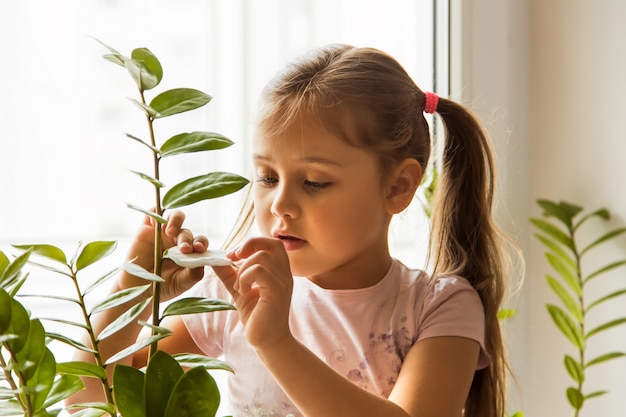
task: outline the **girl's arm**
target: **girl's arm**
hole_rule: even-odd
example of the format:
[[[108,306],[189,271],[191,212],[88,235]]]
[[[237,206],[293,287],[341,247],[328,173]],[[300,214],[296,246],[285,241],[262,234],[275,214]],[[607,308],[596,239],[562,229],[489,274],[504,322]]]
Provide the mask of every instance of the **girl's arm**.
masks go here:
[[[275,239],[255,238],[248,241],[230,255],[234,261],[240,261],[239,271],[231,267],[214,267],[215,271],[232,295],[246,329],[247,340],[256,350],[260,358],[288,396],[306,417],[365,417],[369,416],[402,417],[460,417],[472,380],[478,360],[480,349],[478,342],[460,337],[440,337],[424,339],[413,346],[405,358],[397,381],[388,400],[372,394],[354,384],[336,372],[294,338],[289,328],[289,311],[293,283],[287,255],[281,242]]]

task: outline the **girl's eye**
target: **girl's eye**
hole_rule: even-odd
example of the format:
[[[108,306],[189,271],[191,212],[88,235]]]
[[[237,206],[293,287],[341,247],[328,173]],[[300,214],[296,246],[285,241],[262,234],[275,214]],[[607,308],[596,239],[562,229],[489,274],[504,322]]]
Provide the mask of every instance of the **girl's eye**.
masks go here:
[[[321,190],[331,185],[331,183],[329,182],[318,182],[305,180],[305,185],[310,188],[316,190]]]
[[[256,181],[266,186],[271,186],[275,185],[278,181],[278,179],[273,177],[258,177]]]

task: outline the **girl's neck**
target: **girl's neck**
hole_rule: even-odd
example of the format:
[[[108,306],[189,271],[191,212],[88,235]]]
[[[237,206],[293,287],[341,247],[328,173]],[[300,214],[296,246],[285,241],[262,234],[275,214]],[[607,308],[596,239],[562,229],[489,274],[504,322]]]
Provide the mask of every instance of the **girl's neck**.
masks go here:
[[[367,288],[375,285],[381,281],[386,275],[392,263],[392,259],[388,251],[386,250],[377,256],[364,256],[352,259],[348,262],[338,266],[331,270],[315,275],[306,278],[322,288],[334,290]]]

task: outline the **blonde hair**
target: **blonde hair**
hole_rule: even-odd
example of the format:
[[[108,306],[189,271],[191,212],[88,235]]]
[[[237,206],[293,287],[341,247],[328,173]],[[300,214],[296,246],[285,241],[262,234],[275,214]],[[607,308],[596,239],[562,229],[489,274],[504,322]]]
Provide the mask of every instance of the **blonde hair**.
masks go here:
[[[428,166],[432,145],[427,121],[423,115],[425,95],[395,59],[379,50],[341,45],[329,45],[313,51],[289,65],[269,82],[262,94],[258,125],[265,135],[278,135],[303,114],[316,117],[329,129],[356,145],[367,148],[379,155],[383,175],[406,158],[416,158],[425,173]],[[437,110],[445,129],[442,160],[438,170],[438,182],[433,203],[430,258],[435,275],[452,273],[467,278],[480,296],[485,312],[485,343],[492,360],[490,366],[476,372],[465,407],[464,417],[502,417],[505,407],[505,385],[507,365],[503,340],[497,314],[504,296],[505,252],[502,245],[503,236],[492,220],[494,192],[494,166],[493,155],[487,135],[475,117],[464,107],[448,99],[440,98]],[[244,209],[241,219],[250,225],[252,221],[252,205]],[[242,228],[230,237],[241,236]]]

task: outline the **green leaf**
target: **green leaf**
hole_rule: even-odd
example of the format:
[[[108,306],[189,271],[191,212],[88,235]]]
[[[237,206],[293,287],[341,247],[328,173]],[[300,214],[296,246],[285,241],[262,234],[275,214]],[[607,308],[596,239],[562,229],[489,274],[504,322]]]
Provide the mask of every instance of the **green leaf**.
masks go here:
[[[233,143],[231,140],[218,133],[195,131],[197,132],[184,133],[174,136],[167,140],[161,147],[160,152],[163,157],[187,153],[215,150],[230,147]]]
[[[580,305],[576,302],[562,285],[554,278],[550,276],[546,276],[546,279],[549,285],[555,294],[560,298],[564,305],[580,325],[583,321],[583,313]]]
[[[580,384],[584,381],[585,377],[583,368],[581,364],[568,355],[565,355],[564,360],[564,364],[566,369],[568,373],[576,383]]]
[[[78,341],[72,339],[64,335],[56,333],[51,332],[47,332],[46,335],[50,338],[64,343],[77,349],[90,353],[97,353],[96,351],[88,347],[84,344]]]
[[[115,57],[115,61],[107,55],[104,56],[105,58],[106,59],[121,66],[124,66],[124,60],[128,58],[125,57],[119,52],[113,48],[96,38],[91,37],[93,39],[102,45],[106,48],[111,52],[111,56]]]
[[[28,250],[14,259],[15,260],[8,265],[0,276],[0,287],[5,288],[16,280],[17,280],[21,273],[22,269],[27,262],[32,251]]]
[[[115,293],[109,296],[94,306],[89,314],[92,315],[110,308],[118,306],[127,302],[135,298],[148,289],[152,284],[146,284],[146,285],[129,288]]]
[[[79,327],[86,330],[90,327],[86,325],[85,324],[76,322],[69,320],[57,318],[47,317],[41,317],[40,320],[51,321],[58,323],[66,324],[72,326]]]
[[[104,283],[114,276],[123,269],[123,266],[119,266],[114,269],[108,272],[96,280],[84,290],[82,295],[84,296],[88,294],[100,285]]]
[[[25,251],[30,249],[32,253],[36,254],[51,260],[59,262],[65,265],[67,264],[67,259],[65,253],[59,248],[55,246],[46,244],[33,244],[29,245],[11,245],[14,247]]]
[[[589,394],[585,395],[585,400],[588,399],[597,397],[602,396],[608,393],[608,391],[604,390],[598,390],[600,391],[595,391]]]
[[[594,301],[587,306],[586,310],[587,312],[591,310],[593,308],[607,301],[622,295],[626,294],[626,289],[622,289],[613,292]]]
[[[541,230],[543,232],[572,251],[573,253],[575,250],[575,246],[571,238],[566,234],[562,230],[548,222],[541,219],[533,218],[530,219],[531,223]]]
[[[89,243],[83,247],[77,259],[76,264],[77,272],[105,257],[114,251],[118,243],[114,241],[95,241]]]
[[[626,265],[626,260],[621,260],[609,264],[595,271],[589,275],[585,278],[585,283],[589,282],[590,280],[607,272],[622,266]]]
[[[573,271],[558,257],[551,253],[546,253],[545,255],[548,261],[558,274],[562,277],[564,281],[574,292],[578,296],[582,295],[582,285],[575,271]]]
[[[146,414],[149,416],[160,416],[164,415],[168,401],[173,390],[178,381],[184,374],[183,370],[176,360],[166,353],[158,350],[150,359],[146,370],[145,385],[144,394],[145,392]]]
[[[23,348],[18,352],[14,354],[15,359],[22,364],[29,363],[39,364],[45,349],[45,331],[41,323],[38,319],[31,319],[27,338]],[[31,380],[37,370],[36,366],[24,368],[22,372],[23,377],[27,380]]]
[[[161,118],[188,111],[201,107],[208,103],[213,98],[199,90],[188,88],[178,88],[174,89],[168,90],[156,96],[150,103],[150,107],[156,110],[158,114],[155,118]]]
[[[574,231],[578,229],[580,227],[588,220],[594,217],[598,217],[603,220],[605,220],[605,221],[610,219],[610,212],[606,209],[602,208],[595,211],[586,215],[579,220],[574,226]]]
[[[73,417],[101,417],[105,415],[105,414],[114,415],[116,414],[112,414],[106,412],[106,411],[96,408],[87,408],[74,412],[70,415]]]
[[[98,336],[98,340],[102,340],[111,335],[115,333],[125,327],[132,322],[143,312],[146,307],[151,301],[153,297],[151,297],[137,304],[123,314],[119,316],[112,322],[103,329]]]
[[[581,256],[583,255],[591,249],[602,243],[615,238],[625,233],[626,233],[626,228],[621,228],[609,232],[605,234],[591,243],[587,246],[581,251]]]
[[[101,367],[95,364],[87,362],[79,361],[70,361],[72,362],[57,363],[57,372],[62,374],[66,374],[80,376],[93,377],[101,379],[104,379],[106,376],[105,370]]]
[[[143,179],[147,181],[153,185],[158,188],[163,188],[165,185],[160,181],[146,174],[137,171],[131,170],[131,172]]]
[[[109,358],[105,363],[105,366],[116,362],[135,353],[157,341],[169,336],[167,335],[154,335],[135,343]]]
[[[597,357],[593,359],[586,363],[587,368],[610,360],[626,356],[626,353],[622,352],[609,352],[611,353],[604,354]]]
[[[11,299],[10,295],[2,288],[0,288],[0,334],[4,334],[5,331],[9,328],[11,321],[11,314],[12,310]]]
[[[584,402],[584,398],[581,392],[577,389],[573,387],[569,387],[568,389],[567,387],[566,393],[568,400],[572,407],[576,410],[580,410],[582,407]]]
[[[128,98],[131,102],[141,109],[146,115],[153,119],[155,119],[159,117],[160,116],[157,110],[147,105],[132,98]]]
[[[7,342],[9,349],[15,354],[19,353],[24,347],[27,341],[31,323],[29,315],[25,308],[16,300],[12,298],[10,301],[11,307],[11,323],[6,331],[7,334],[12,334],[18,337]]]
[[[165,327],[161,326],[157,326],[151,323],[142,320],[138,320],[138,324],[139,324],[150,329],[156,334],[165,335],[165,336],[169,335],[173,333],[173,331]]]
[[[191,178],[180,183],[171,188],[165,195],[163,199],[163,204],[164,208],[169,209],[186,206],[203,200],[215,198],[230,194],[239,190],[245,186],[249,181],[241,176],[234,174],[222,172],[214,172],[201,176]]]
[[[192,367],[201,366],[208,370],[224,370],[230,372],[234,374],[234,370],[230,366],[224,362],[218,359],[196,354],[188,353],[182,353],[173,355],[174,359],[182,366],[191,368]]]
[[[573,270],[577,270],[576,261],[564,251],[561,246],[554,241],[541,234],[537,233],[533,235],[557,256],[566,263],[567,263],[569,267]]]
[[[190,370],[181,377],[176,385],[168,403],[164,417],[183,417],[214,416],[219,406],[220,396],[218,388],[213,378],[208,374],[204,368],[198,367]]]
[[[13,391],[9,388],[8,387],[0,386],[0,401],[2,401],[15,398]]]
[[[112,416],[116,415],[116,411],[114,405],[109,403],[101,402],[87,402],[85,403],[75,403],[68,406],[67,408],[71,410],[75,410],[80,408],[84,409],[80,415],[79,413],[81,412],[70,414],[74,417],[79,415],[85,417],[93,417],[100,416],[106,414],[112,415]]]
[[[0,412],[0,416],[20,416],[24,415],[24,411],[21,407],[16,400],[9,400],[1,403]]]
[[[545,305],[553,321],[558,328],[575,347],[580,350],[584,349],[585,345],[585,339],[582,334],[580,329],[565,312],[558,307],[550,304]]]
[[[544,211],[544,216],[553,216],[557,218],[567,226],[570,227],[572,224],[572,220],[582,209],[581,207],[573,205],[568,203],[562,202],[556,203],[548,200],[542,199],[538,199],[537,203]]]
[[[146,413],[144,399],[143,395],[138,394],[144,392],[145,377],[144,373],[130,366],[117,364],[114,370],[113,377],[114,387],[113,391],[116,404],[121,415],[125,417],[146,417]]]
[[[613,327],[626,323],[626,317],[621,317],[623,318],[616,319],[598,326],[588,332],[585,337],[587,338],[587,339],[596,334],[602,331],[604,331]]]
[[[231,304],[221,300],[217,300],[199,297],[190,297],[177,300],[168,305],[163,312],[162,317],[191,314],[211,312],[226,310],[233,310],[236,308]]]
[[[83,389],[84,385],[81,379],[75,375],[66,374],[55,380],[45,402],[44,407],[48,407],[58,403],[66,399],[73,394]]]
[[[137,48],[132,51],[131,56],[134,62],[138,62],[141,63],[142,70],[141,75],[141,86],[143,90],[149,90],[157,86],[161,82],[163,75],[163,70],[159,61],[153,53],[148,48]],[[128,67],[128,62],[126,66]]]
[[[516,316],[518,312],[516,309],[507,309],[503,308],[499,310],[498,311],[497,316],[498,320],[505,320]]]
[[[34,389],[35,393],[31,397],[31,401],[35,410],[42,408],[53,385],[56,372],[56,362],[53,354],[48,348],[44,348],[43,354],[40,357],[36,367],[36,370],[32,378],[28,381],[27,386]]]
[[[148,271],[139,265],[131,262],[126,262],[123,267],[126,272],[132,275],[145,280],[152,282],[164,282],[165,280],[155,274]]]
[[[160,151],[155,147],[143,140],[135,136],[128,133],[126,133],[126,136],[129,138],[134,140],[147,147],[151,150],[156,154],[158,155]]]
[[[10,261],[9,259],[3,251],[0,251],[0,275],[1,277],[7,267],[10,263]]]
[[[163,217],[152,211],[144,209],[134,205],[127,203],[127,207],[131,209],[142,213],[154,219],[157,223],[161,224],[165,224],[167,223],[167,219]]]

